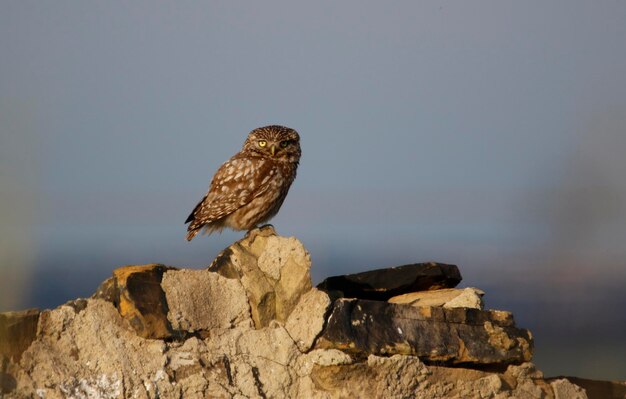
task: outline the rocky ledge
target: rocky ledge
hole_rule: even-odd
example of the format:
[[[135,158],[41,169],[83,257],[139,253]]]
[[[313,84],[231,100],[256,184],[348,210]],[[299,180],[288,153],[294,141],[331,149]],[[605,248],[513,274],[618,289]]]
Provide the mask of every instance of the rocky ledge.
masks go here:
[[[162,265],[125,266],[114,271],[91,298],[74,300],[53,310],[0,313],[1,398],[13,398],[435,398],[623,398],[626,394],[626,384],[563,378],[547,379],[531,363],[533,343],[530,332],[516,326],[511,312],[483,309],[482,291],[476,288],[454,289],[462,279],[457,266],[433,263],[416,264],[329,278],[314,288],[310,280],[310,256],[298,239],[278,236],[271,227],[255,230],[223,251],[206,270],[179,269]]]

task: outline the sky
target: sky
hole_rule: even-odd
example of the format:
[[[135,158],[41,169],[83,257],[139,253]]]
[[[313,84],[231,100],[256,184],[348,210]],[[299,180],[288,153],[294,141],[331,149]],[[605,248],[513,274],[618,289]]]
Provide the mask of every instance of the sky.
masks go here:
[[[328,276],[425,261],[457,264],[465,280],[460,285],[481,287],[488,307],[513,311],[519,326],[531,329],[535,338],[535,362],[545,374],[626,380],[626,245],[626,23],[626,3],[619,1],[537,1],[333,2],[65,1],[45,2],[0,1],[0,312],[30,307],[51,308],[73,298],[90,296],[115,267],[156,262],[181,267],[205,268],[218,253],[244,233],[230,231],[186,242],[184,220],[206,191],[216,167],[238,151],[250,129],[281,123],[300,132],[303,154],[297,178],[279,214],[272,221],[280,234],[297,236],[311,253],[314,283]]]

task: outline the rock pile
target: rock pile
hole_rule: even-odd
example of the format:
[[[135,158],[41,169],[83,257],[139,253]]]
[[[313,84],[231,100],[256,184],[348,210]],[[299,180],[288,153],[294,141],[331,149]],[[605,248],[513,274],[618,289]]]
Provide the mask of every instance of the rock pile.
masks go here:
[[[546,380],[532,364],[532,338],[529,331],[516,327],[511,313],[482,309],[482,290],[453,288],[462,280],[457,266],[431,263],[411,265],[329,278],[316,287],[311,287],[309,254],[297,239],[278,236],[270,226],[250,232],[246,237],[224,250],[206,270],[179,269],[160,265],[128,266],[116,269],[91,298],[74,300],[53,310],[0,313],[1,396],[7,398],[381,398],[588,398],[584,389],[566,379]],[[614,395],[626,394],[626,386],[607,383]]]

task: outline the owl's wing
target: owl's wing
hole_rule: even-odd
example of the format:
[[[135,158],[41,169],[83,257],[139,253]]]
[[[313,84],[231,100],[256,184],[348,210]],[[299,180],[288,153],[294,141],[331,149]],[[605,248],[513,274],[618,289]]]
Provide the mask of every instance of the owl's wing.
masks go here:
[[[235,156],[221,166],[213,178],[208,192],[205,196],[196,206],[185,223],[193,222],[188,228],[191,229],[218,220],[232,213],[250,202],[256,197],[265,193],[270,186],[270,177],[276,172],[272,163],[261,158],[240,157]]]
[[[194,208],[193,210],[187,218],[184,223],[185,224],[186,224],[193,221],[195,219],[195,215],[196,213],[202,205],[205,200],[207,196],[206,194]]]

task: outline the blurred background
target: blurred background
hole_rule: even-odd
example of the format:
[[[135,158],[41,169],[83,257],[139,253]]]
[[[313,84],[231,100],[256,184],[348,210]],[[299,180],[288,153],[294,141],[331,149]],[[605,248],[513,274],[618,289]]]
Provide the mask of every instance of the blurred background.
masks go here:
[[[535,363],[549,376],[566,375],[603,379],[626,379],[626,2],[622,1],[427,2],[244,2],[4,1],[0,3],[0,312],[30,307],[51,308],[77,297],[89,296],[116,266],[157,262],[182,267],[205,268],[220,250],[244,235],[237,231],[185,241],[184,219],[205,193],[215,169],[238,150],[250,129],[269,124],[284,124],[301,132],[303,153],[299,174],[279,215],[272,221],[280,234],[298,236],[312,254],[314,283],[328,276],[431,260],[459,265],[465,285],[485,289],[487,307],[513,311],[519,326],[531,329],[536,339]]]

